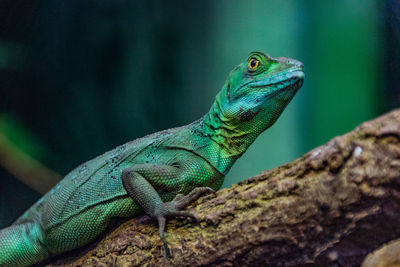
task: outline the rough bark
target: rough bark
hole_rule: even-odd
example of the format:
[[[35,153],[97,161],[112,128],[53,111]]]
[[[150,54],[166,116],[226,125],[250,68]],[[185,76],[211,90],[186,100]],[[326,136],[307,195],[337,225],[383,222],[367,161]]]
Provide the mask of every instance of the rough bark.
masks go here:
[[[200,224],[193,223],[188,220],[169,220],[167,238],[173,257],[169,260],[163,257],[162,246],[157,234],[157,227],[150,219],[144,216],[128,221],[91,246],[57,258],[49,266],[59,266],[67,264],[71,266],[153,266],[157,265],[164,266],[301,266],[305,265],[346,266],[360,265],[365,257],[384,243],[400,237],[400,110],[396,110],[372,121],[364,123],[348,134],[334,138],[326,144],[313,150],[296,160],[220,191],[214,196],[205,196],[188,208],[194,212],[201,220]]]

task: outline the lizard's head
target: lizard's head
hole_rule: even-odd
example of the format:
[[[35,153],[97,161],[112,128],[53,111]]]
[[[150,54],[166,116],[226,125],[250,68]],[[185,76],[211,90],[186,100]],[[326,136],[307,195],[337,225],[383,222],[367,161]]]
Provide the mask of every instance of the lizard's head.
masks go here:
[[[221,91],[217,97],[217,102],[219,105],[226,124],[246,132],[255,131],[255,127],[261,131],[265,130],[275,122],[297,91],[302,85],[304,77],[303,66],[301,62],[288,58],[273,58],[260,52],[252,52],[246,62],[239,65],[231,72]]]

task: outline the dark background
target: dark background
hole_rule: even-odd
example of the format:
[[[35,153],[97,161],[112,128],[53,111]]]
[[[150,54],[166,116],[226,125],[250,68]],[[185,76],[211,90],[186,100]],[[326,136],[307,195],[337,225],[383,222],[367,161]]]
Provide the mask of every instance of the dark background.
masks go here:
[[[400,101],[399,48],[399,4],[396,0],[281,1],[277,0],[219,1],[103,0],[38,1],[4,0],[0,2],[0,134],[14,146],[63,176],[76,166],[120,144],[153,132],[189,123],[207,112],[230,70],[246,59],[251,51],[258,50],[277,56],[292,57],[304,62],[306,75],[305,84],[274,127],[262,135],[233,168],[226,178],[224,186],[228,186],[262,171],[290,161],[337,135],[343,134],[365,121],[398,106]],[[0,164],[0,227],[6,226],[39,198],[40,194],[20,182],[14,174]]]

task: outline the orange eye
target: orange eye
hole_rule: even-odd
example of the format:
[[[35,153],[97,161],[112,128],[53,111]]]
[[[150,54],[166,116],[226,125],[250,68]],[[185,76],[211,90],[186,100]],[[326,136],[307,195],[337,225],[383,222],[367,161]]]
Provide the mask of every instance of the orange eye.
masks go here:
[[[251,58],[248,63],[248,66],[250,70],[254,70],[259,66],[260,62],[260,61],[255,58]]]

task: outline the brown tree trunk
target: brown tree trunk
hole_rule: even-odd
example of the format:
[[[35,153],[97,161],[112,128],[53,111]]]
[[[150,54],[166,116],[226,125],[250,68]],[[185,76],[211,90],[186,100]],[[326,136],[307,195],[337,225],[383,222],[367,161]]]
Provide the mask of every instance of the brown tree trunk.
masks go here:
[[[123,224],[95,244],[60,257],[50,262],[56,266],[68,264],[72,266],[142,266],[197,266],[201,265],[214,266],[300,266],[304,265],[343,266],[360,265],[368,254],[386,242],[400,237],[400,110],[396,110],[374,120],[364,123],[348,134],[334,138],[326,144],[311,151],[295,161],[253,177],[229,188],[220,190],[215,196],[205,196],[188,208],[197,214],[201,221],[199,225],[186,220],[172,220],[168,222],[167,238],[173,257],[169,260],[163,257],[162,246],[158,236],[156,225],[145,216],[133,219]]]

